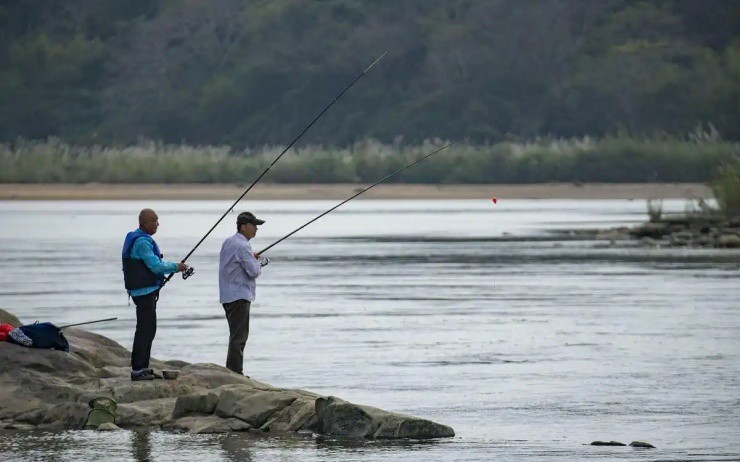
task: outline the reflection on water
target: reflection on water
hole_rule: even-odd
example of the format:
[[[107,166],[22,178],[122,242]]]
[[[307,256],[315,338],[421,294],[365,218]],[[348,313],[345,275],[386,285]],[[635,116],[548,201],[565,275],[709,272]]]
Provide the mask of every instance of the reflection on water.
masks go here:
[[[499,201],[473,201],[359,201],[332,213],[270,251],[271,262],[259,282],[245,364],[251,376],[279,386],[303,388],[395,411],[429,418],[453,426],[458,437],[434,442],[347,441],[304,435],[277,438],[251,434],[199,435],[155,432],[0,432],[0,454],[15,460],[362,460],[616,460],[740,460],[735,441],[740,422],[740,317],[737,310],[740,297],[740,252],[705,249],[643,249],[634,246],[604,247],[604,243],[577,241],[547,231],[554,229],[606,227],[637,223],[645,217],[645,204],[626,201]],[[139,208],[153,206],[161,218],[158,242],[169,259],[181,259],[231,203],[230,202],[0,202],[0,304],[26,321],[47,320],[62,324],[118,316],[117,321],[92,327],[130,348],[136,318],[121,288],[120,251],[123,235],[134,226]],[[217,297],[217,260],[221,240],[232,233],[235,215],[220,225],[191,258],[197,274],[186,281],[176,278],[165,288],[158,309],[159,323],[153,353],[158,358],[224,363],[228,331]],[[267,220],[252,244],[257,251],[335,204],[328,201],[260,201],[244,205]],[[646,440],[659,447],[654,452],[583,445],[598,440]],[[683,203],[665,201],[664,211],[683,210]]]
[[[138,462],[147,462],[152,461],[152,449],[149,431],[132,431],[131,436],[134,459]]]

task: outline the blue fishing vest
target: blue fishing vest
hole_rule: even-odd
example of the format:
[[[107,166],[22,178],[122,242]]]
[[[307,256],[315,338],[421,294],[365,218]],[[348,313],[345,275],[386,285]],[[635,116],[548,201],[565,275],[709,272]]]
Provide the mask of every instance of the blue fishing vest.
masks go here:
[[[133,246],[137,239],[142,238],[151,240],[154,253],[161,259],[162,255],[157,244],[149,234],[140,229],[127,233],[123,246],[122,253],[122,267],[124,275],[125,289],[132,290],[155,286],[161,286],[165,278],[161,275],[157,275],[148,268],[143,260],[135,258],[131,258],[131,253]]]

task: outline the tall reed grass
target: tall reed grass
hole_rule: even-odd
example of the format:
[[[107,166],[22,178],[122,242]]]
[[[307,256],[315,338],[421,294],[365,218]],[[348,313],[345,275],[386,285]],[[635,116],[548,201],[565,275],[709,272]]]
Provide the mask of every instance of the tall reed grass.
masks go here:
[[[552,182],[702,182],[711,180],[718,168],[740,157],[740,144],[716,140],[642,139],[616,137],[600,139],[539,139],[524,143],[507,142],[490,145],[455,145],[396,177],[391,181],[409,183],[529,183]],[[225,146],[198,147],[147,142],[128,147],[74,146],[50,138],[44,141],[20,141],[0,145],[0,182],[42,183],[247,183],[257,177],[284,148],[277,146],[237,151]],[[263,181],[281,183],[323,183],[372,182],[441,146],[444,141],[432,140],[416,146],[387,145],[369,139],[344,148],[309,146],[291,150],[271,170]]]
[[[733,164],[724,166],[719,175],[711,184],[714,195],[722,211],[727,215],[740,216],[740,162]]]

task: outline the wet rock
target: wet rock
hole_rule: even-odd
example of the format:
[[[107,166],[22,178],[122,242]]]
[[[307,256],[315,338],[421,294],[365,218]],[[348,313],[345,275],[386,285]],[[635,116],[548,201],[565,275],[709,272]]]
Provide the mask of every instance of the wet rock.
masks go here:
[[[211,391],[202,391],[197,393],[177,397],[172,417],[177,418],[193,413],[206,414],[213,414],[215,410],[220,398],[218,394]]]
[[[608,240],[612,246],[625,238],[634,238],[639,239],[639,246],[646,247],[664,246],[675,247],[730,248],[740,248],[740,229],[733,223],[740,222],[740,217],[727,217],[712,210],[699,213],[690,213],[653,220],[629,229],[621,228],[615,228],[599,230],[588,230],[593,234],[583,233],[579,230],[558,230],[557,233],[564,234],[583,239]],[[596,245],[598,249],[604,246]]]
[[[626,446],[626,444],[620,442],[614,441],[594,441],[589,445],[598,446]]]
[[[683,247],[690,246],[692,242],[691,240],[684,239],[678,238],[673,235],[672,235],[669,242],[672,247]]]
[[[265,424],[272,414],[287,407],[297,399],[282,391],[262,391],[243,393],[243,388],[237,388],[223,391],[215,411],[216,415],[223,417],[235,417],[246,422],[252,426],[257,428]]]
[[[159,398],[161,399],[146,400],[137,402],[119,403],[116,413],[115,422],[119,425],[125,427],[140,427],[159,426],[164,424],[171,420],[174,406],[176,398]]]
[[[718,238],[716,242],[716,246],[722,248],[740,248],[740,236],[733,234],[723,234]]]
[[[694,238],[694,234],[690,231],[684,231],[686,230],[682,231],[678,231],[674,232],[671,236],[672,239],[684,241],[690,241]]]
[[[89,412],[88,404],[71,402],[69,403],[55,404],[50,406],[46,406],[17,416],[14,420],[21,423],[26,423],[37,426],[43,429],[83,429]]]
[[[363,438],[374,433],[376,428],[372,417],[361,407],[332,397],[320,398],[315,401],[315,408],[319,423],[319,431],[324,434],[335,436]]]
[[[415,418],[392,415],[385,418],[374,435],[374,438],[381,439],[412,438],[426,438],[449,437],[454,436],[454,431],[449,427],[437,424],[427,420]],[[410,436],[412,435],[423,435],[421,436]]]
[[[110,422],[106,422],[98,426],[96,430],[99,431],[114,431],[121,430],[120,426],[119,428],[115,423]]]
[[[658,247],[663,244],[663,241],[658,240],[648,237],[642,237],[639,241],[640,246],[645,247]]]
[[[224,419],[214,415],[208,416],[189,416],[181,418],[165,428],[180,430],[198,434],[222,433],[233,432],[247,431],[252,427],[244,421],[234,418],[228,418]]]
[[[594,239],[599,240],[606,240],[610,241],[623,240],[629,239],[629,235],[625,233],[621,233],[621,232],[615,229],[610,229],[612,230],[607,230],[600,232],[595,235]]]
[[[65,334],[70,344],[70,352],[28,348],[0,341],[0,428],[15,429],[80,429],[86,424],[90,409],[89,402],[94,398],[109,397],[117,402],[114,419],[115,428],[142,428],[151,427],[200,433],[217,433],[237,431],[280,432],[310,431],[345,437],[368,438],[434,438],[455,436],[451,428],[434,422],[323,396],[303,390],[278,388],[236,374],[216,364],[190,364],[178,361],[163,362],[152,359],[151,367],[160,370],[176,367],[181,370],[178,380],[130,381],[130,352],[113,340],[79,329],[66,329]],[[0,312],[8,320],[12,314]]]
[[[713,247],[714,245],[714,240],[711,235],[707,234],[702,234],[694,239],[692,243],[696,246],[705,247]]]
[[[637,448],[656,448],[652,444],[645,442],[638,441],[634,441],[629,444],[629,446]]]
[[[693,221],[691,216],[684,215],[666,215],[659,221],[665,224],[670,226],[685,227],[691,225]]]
[[[130,380],[122,383],[119,382],[107,388],[110,393],[111,397],[115,399],[117,403],[132,403],[167,398],[176,398],[179,396],[188,395],[200,390],[193,384],[176,381],[162,380],[157,380],[138,382],[131,382]]]
[[[408,438],[423,439],[455,436],[452,428],[423,419],[392,413],[376,408],[349,403],[334,397],[316,399],[316,412],[318,419],[318,428],[321,433],[335,436],[359,438],[376,438],[380,439],[397,438]]]
[[[11,422],[2,428],[9,430],[33,430],[37,428],[36,426],[30,424],[26,424],[17,422]]]
[[[268,421],[261,427],[262,430],[273,432],[282,432],[297,431],[303,429],[312,429],[318,421],[315,412],[315,399],[296,399],[293,403],[272,415]]]
[[[637,238],[648,237],[655,239],[659,239],[668,234],[667,225],[664,223],[657,223],[649,222],[631,230],[630,233],[633,236]]]

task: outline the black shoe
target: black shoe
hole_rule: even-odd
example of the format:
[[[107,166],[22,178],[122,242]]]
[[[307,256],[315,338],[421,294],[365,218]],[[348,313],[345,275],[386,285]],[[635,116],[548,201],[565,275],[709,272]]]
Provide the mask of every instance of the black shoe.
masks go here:
[[[241,371],[238,371],[232,370],[230,371],[238,375],[242,376],[246,378],[250,378],[249,376],[245,374]]]
[[[149,369],[142,369],[144,370],[136,371],[132,371],[131,374],[131,381],[139,381],[152,380],[156,377],[155,376]]]

